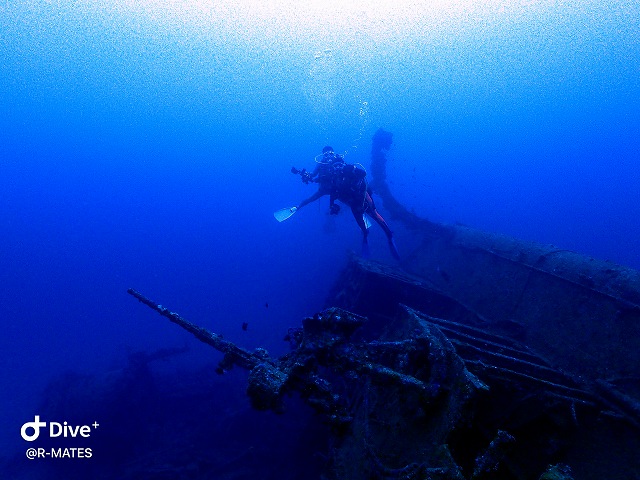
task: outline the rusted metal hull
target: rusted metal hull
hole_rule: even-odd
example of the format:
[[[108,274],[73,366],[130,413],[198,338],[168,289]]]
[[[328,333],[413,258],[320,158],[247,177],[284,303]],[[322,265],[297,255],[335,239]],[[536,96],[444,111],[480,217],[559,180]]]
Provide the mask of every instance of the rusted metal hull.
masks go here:
[[[610,383],[630,397],[640,398],[640,272],[618,265],[547,245],[528,242],[463,226],[437,224],[415,216],[395,200],[386,182],[386,152],[391,144],[391,134],[380,129],[373,138],[372,157],[373,186],[393,218],[422,238],[422,244],[404,259],[401,266],[403,271],[415,276],[473,312],[485,330],[501,334],[507,332],[546,358],[556,366],[592,381],[600,380]]]

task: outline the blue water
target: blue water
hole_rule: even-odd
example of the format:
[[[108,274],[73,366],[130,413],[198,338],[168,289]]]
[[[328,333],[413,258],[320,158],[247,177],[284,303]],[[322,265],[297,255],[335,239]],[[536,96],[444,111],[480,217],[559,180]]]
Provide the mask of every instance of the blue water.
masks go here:
[[[554,245],[640,269],[640,9],[635,1],[530,2],[435,5],[417,13],[402,2],[374,8],[369,1],[353,8],[333,1],[305,8],[289,2],[268,2],[261,7],[226,2],[213,7],[207,2],[117,2],[11,0],[0,3],[0,371],[0,439],[4,453],[25,448],[18,427],[35,416],[45,384],[65,371],[102,372],[122,367],[129,352],[190,344],[191,351],[176,361],[187,365],[219,358],[127,295],[129,286],[247,348],[265,344],[275,355],[283,352],[286,327],[319,310],[350,249],[358,251],[361,238],[350,214],[328,217],[326,200],[310,206],[282,224],[273,220],[272,211],[296,204],[315,190],[289,173],[291,166],[313,168],[313,158],[326,143],[368,167],[371,136],[380,126],[394,133],[394,145],[389,154],[389,183],[396,197],[422,216]],[[372,257],[391,263],[382,232],[373,226]],[[392,224],[402,254],[414,244],[401,227]]]

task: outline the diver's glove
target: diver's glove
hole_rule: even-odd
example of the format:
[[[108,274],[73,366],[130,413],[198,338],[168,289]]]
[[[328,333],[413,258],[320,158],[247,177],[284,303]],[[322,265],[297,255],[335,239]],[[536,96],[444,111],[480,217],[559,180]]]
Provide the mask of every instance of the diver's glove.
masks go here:
[[[338,214],[340,210],[340,206],[339,205],[334,203],[330,205],[330,214],[332,215],[336,215]]]

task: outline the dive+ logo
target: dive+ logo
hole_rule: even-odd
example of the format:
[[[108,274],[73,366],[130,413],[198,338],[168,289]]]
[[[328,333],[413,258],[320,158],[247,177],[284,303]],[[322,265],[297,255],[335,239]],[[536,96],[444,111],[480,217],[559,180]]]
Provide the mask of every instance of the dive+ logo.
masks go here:
[[[82,437],[87,438],[91,435],[92,426],[94,430],[100,425],[96,422],[90,425],[79,425],[75,426],[69,425],[66,421],[61,424],[57,422],[49,422],[49,437],[54,438],[58,437],[69,438]],[[48,422],[40,421],[40,415],[35,415],[34,421],[24,423],[21,428],[21,435],[24,440],[30,442],[34,441],[39,437],[41,428],[45,428]]]

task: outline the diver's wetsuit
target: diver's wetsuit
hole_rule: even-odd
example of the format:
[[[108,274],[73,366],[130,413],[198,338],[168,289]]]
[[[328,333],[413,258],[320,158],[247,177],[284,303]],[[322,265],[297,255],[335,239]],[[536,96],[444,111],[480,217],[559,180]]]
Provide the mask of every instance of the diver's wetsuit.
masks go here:
[[[330,202],[331,212],[338,211],[334,209],[335,199],[349,206],[355,219],[363,234],[363,255],[368,257],[368,230],[363,215],[367,214],[380,225],[387,237],[392,255],[399,260],[399,255],[394,241],[392,232],[384,219],[377,210],[371,194],[371,190],[366,183],[366,171],[354,165],[346,164],[341,156],[334,156],[328,161],[318,164],[310,176],[313,181],[319,183],[319,188],[315,194],[301,202],[296,209],[300,209],[325,195],[330,195]]]
[[[341,156],[329,157],[326,161],[317,164],[313,172],[309,175],[309,179],[315,183],[320,184],[317,192],[310,197],[300,202],[300,203],[297,207],[298,210],[326,195],[332,195],[335,190],[335,173],[334,169],[340,165],[344,165],[344,161]]]

